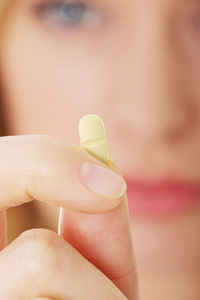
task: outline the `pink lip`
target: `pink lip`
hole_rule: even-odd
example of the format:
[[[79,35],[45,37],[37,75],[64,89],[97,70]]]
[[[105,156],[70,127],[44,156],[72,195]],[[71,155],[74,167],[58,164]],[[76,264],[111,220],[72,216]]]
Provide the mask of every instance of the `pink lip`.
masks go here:
[[[193,183],[168,180],[164,180],[159,182],[154,183],[150,183],[129,178],[125,178],[127,185],[127,195],[129,207],[130,214],[139,215],[152,215],[156,216],[177,213],[190,208],[195,205],[199,201],[200,203],[200,184],[195,184]]]

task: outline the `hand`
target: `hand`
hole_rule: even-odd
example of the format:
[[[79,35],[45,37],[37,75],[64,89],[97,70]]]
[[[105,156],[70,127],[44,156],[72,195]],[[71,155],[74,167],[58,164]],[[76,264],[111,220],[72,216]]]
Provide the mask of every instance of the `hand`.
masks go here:
[[[110,197],[116,190],[120,182],[119,178],[109,177],[109,169],[119,173],[116,167],[112,164],[109,168],[85,151],[77,147],[63,143],[49,136],[32,135],[28,136],[20,136],[0,137],[0,144],[0,236],[0,268],[0,300],[42,299],[101,300],[134,300],[138,299],[138,290],[136,266],[133,252],[126,196],[124,192],[119,198]],[[5,210],[11,206],[15,206],[34,199],[47,202],[63,208],[59,224],[59,235],[48,230],[35,229],[24,232],[6,248],[6,229]],[[107,172],[96,174],[96,179],[101,178],[101,182],[89,181],[88,167],[82,174],[84,178],[80,176],[80,170],[83,160],[97,166],[106,168]],[[94,169],[91,169],[93,173],[94,180]]]

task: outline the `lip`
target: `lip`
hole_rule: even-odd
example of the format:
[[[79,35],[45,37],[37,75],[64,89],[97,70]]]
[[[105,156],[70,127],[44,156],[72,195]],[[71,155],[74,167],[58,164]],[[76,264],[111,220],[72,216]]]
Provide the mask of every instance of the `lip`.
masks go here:
[[[136,215],[151,216],[155,216],[175,214],[185,210],[189,209],[199,202],[200,202],[200,183],[186,182],[175,180],[164,180],[157,182],[147,182],[141,180],[137,180],[130,178],[125,178],[127,185],[127,197],[129,206],[129,210],[130,214]]]

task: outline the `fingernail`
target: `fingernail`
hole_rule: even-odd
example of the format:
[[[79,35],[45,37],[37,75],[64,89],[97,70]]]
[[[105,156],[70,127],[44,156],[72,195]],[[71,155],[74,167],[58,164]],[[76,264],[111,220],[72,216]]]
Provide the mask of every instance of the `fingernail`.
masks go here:
[[[84,185],[90,190],[100,195],[110,198],[112,198],[116,199],[120,197],[125,193],[127,188],[125,180],[119,175],[116,173],[108,169],[89,162],[83,162],[81,168],[81,180]]]

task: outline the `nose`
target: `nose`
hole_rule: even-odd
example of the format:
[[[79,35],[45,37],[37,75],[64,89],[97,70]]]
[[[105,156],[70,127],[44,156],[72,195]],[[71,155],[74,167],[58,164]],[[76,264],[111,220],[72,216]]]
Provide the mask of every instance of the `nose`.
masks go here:
[[[127,59],[126,68],[124,64],[123,78],[120,78],[124,85],[123,94],[119,95],[121,100],[116,106],[118,119],[123,118],[120,123],[120,126],[127,126],[126,131],[131,133],[145,139],[170,139],[177,140],[184,137],[190,130],[195,120],[195,114],[194,103],[187,87],[187,80],[186,71],[184,68],[184,64],[179,55],[181,52],[182,43],[174,45],[171,36],[180,33],[169,32],[170,25],[161,23],[161,19],[155,18],[154,21],[149,21],[149,23],[137,25],[137,29],[132,36],[132,41],[128,51],[127,57],[129,57],[129,65]]]

